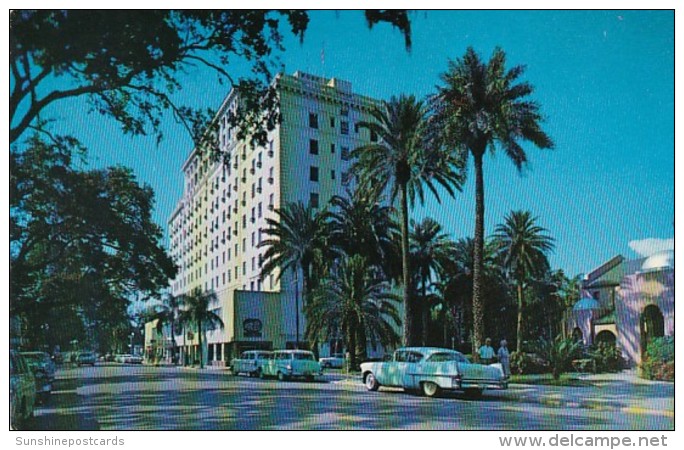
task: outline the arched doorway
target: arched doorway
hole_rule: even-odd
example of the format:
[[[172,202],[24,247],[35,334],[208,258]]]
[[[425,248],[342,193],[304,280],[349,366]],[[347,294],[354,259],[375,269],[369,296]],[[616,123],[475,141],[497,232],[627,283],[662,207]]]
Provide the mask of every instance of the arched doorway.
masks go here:
[[[595,340],[596,344],[604,343],[614,347],[616,343],[616,338],[615,334],[611,331],[607,330],[601,330],[596,336]]]
[[[655,338],[664,336],[664,317],[660,309],[655,304],[651,304],[646,306],[640,317],[640,326],[641,354],[643,355],[645,352],[649,343]]]

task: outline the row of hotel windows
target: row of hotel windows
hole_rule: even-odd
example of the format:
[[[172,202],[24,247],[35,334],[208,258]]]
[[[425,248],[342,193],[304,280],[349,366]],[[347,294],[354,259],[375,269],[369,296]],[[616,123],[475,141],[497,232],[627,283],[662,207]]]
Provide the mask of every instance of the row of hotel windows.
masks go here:
[[[313,129],[319,129],[319,117],[317,113],[309,112],[309,127]],[[341,120],[340,123],[340,134],[345,135],[349,135],[349,121]],[[335,128],[336,124],[336,119],[333,115],[329,117],[330,128]],[[371,141],[375,142],[377,141],[377,137],[376,133],[372,130],[370,130],[371,137]],[[359,134],[360,128],[359,123],[355,123],[354,126],[355,133]]]
[[[231,282],[231,269],[223,273],[221,277],[218,276],[212,277],[209,281],[205,281],[205,285],[204,289],[207,291],[217,289],[220,287],[224,287]],[[188,283],[192,283],[192,275],[185,277],[178,281],[174,282],[174,290],[177,291],[184,288]],[[256,282],[252,279],[249,286],[251,291],[260,291],[266,288],[261,278],[257,278]],[[268,276],[269,284],[269,289],[273,291],[275,284],[275,279],[273,274]],[[247,289],[247,285],[243,284],[241,289],[246,290]]]

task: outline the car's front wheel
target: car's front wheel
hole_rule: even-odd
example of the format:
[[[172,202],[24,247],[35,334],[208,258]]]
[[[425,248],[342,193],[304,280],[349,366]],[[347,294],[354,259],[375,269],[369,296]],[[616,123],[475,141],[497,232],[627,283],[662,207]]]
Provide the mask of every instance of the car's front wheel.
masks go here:
[[[366,376],[364,380],[364,383],[368,391],[376,391],[379,389],[380,385],[372,372],[369,372]]]
[[[422,390],[424,395],[428,397],[434,397],[440,394],[441,389],[436,383],[427,381],[428,382],[424,382],[421,384]]]
[[[285,381],[287,380],[287,376],[282,372],[280,370],[277,374],[277,379],[280,381]]]

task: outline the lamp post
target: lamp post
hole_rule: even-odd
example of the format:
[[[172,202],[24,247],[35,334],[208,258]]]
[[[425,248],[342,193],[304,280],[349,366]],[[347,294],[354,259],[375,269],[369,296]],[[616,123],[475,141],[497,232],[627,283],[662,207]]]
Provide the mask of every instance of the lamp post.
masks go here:
[[[130,337],[130,343],[129,345],[130,353],[133,354],[133,339],[135,335],[134,331],[133,333],[132,331],[129,337]]]

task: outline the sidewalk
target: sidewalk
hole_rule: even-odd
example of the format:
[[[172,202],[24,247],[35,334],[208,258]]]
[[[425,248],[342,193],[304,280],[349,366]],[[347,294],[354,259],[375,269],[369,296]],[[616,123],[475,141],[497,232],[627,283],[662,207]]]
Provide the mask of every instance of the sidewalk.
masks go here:
[[[576,378],[588,383],[588,386],[556,386],[529,384],[511,384],[506,395],[516,397],[521,401],[536,402],[548,406],[563,408],[581,408],[598,410],[659,415],[669,417],[674,417],[674,383],[645,380],[638,377],[634,369],[615,373],[593,374],[577,374]]]

